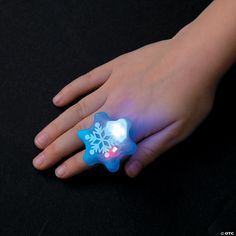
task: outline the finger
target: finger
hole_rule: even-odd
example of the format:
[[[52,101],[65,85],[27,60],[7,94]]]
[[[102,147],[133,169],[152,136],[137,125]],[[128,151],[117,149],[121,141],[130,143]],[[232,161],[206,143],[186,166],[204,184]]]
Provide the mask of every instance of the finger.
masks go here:
[[[108,79],[112,72],[112,61],[109,62],[92,70],[84,75],[81,76],[70,83],[63,88],[53,99],[54,104],[57,106],[62,106],[66,105],[71,102],[75,99],[82,95],[87,93],[99,87]]]
[[[55,173],[57,177],[62,178],[68,178],[78,174],[86,170],[92,168],[86,164],[83,159],[83,156],[85,151],[81,151],[68,159],[58,167],[56,168]]]
[[[83,145],[82,141],[77,138],[77,132],[80,130],[86,129],[90,127],[93,121],[93,119],[94,115],[92,114],[84,119],[69,130],[59,137],[53,142],[36,157],[34,158],[33,163],[34,167],[41,170],[46,169],[52,166],[59,161],[64,157],[70,154],[83,146]]]
[[[150,136],[139,143],[138,146],[136,153],[129,159],[125,166],[125,170],[128,176],[130,177],[134,177],[138,175],[142,169],[150,163],[154,161],[157,157],[168,149],[175,144],[183,139],[183,135],[180,135],[180,133],[181,127],[180,122],[175,122],[153,135]]]
[[[56,139],[59,136],[72,127],[80,121],[92,113],[97,110],[104,104],[106,100],[106,96],[104,92],[102,90],[98,90],[84,98],[80,101],[68,109],[60,115],[48,125],[38,134],[36,136],[34,142],[37,147],[43,149]]]

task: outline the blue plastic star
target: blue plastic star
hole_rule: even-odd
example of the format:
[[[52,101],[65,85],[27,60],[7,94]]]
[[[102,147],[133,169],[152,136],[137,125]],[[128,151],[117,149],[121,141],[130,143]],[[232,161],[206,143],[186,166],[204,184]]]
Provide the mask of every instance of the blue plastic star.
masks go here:
[[[95,114],[94,123],[90,128],[84,130],[78,131],[78,138],[84,142],[86,149],[83,159],[89,166],[100,163],[104,164],[110,172],[116,172],[119,168],[121,159],[127,156],[135,153],[136,149],[136,145],[130,137],[130,133],[131,123],[128,119],[122,118],[117,120],[113,120],[104,112],[100,112]]]

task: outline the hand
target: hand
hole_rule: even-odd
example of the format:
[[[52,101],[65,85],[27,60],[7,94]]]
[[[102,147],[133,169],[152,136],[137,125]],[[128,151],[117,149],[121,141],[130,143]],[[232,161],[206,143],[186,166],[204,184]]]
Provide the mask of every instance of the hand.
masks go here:
[[[200,70],[202,61],[189,51],[185,52],[181,42],[182,33],[180,37],[151,44],[129,53],[122,55],[111,61],[94,69],[86,74],[71,82],[60,91],[53,101],[56,106],[64,106],[85,93],[92,92],[63,113],[43,129],[35,138],[35,144],[43,150],[33,161],[33,165],[40,170],[48,169],[64,157],[81,148],[83,144],[77,137],[77,131],[91,126],[95,112],[102,111],[107,113],[113,118],[128,117],[132,122],[135,133],[135,140],[138,144],[137,152],[125,163],[125,170],[128,176],[134,177],[146,166],[153,161],[161,154],[171,147],[187,137],[207,115],[211,109],[216,88],[215,83],[207,79],[210,75]],[[61,178],[67,178],[77,174],[89,168],[83,160],[84,149],[69,158],[56,169],[56,175]]]

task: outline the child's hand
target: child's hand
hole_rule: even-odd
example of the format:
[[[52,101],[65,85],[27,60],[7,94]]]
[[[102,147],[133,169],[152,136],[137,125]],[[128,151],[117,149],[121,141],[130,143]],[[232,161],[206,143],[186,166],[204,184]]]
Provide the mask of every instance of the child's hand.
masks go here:
[[[42,170],[50,167],[66,156],[82,147],[82,143],[77,137],[77,131],[88,127],[92,124],[95,112],[104,111],[114,118],[127,117],[131,120],[135,131],[135,140],[138,144],[138,150],[128,161],[125,166],[126,173],[132,177],[136,176],[143,168],[153,161],[162,153],[188,136],[205,117],[211,109],[216,86],[205,79],[207,75],[198,71],[199,67],[193,56],[182,53],[178,43],[179,39],[173,39],[151,44],[129,53],[123,55],[93,70],[77,79],[62,89],[54,99],[54,104],[58,106],[66,105],[78,97],[90,91],[93,91],[87,96],[67,110],[40,132],[35,139],[35,144],[44,151],[32,162],[37,169]],[[56,169],[56,175],[61,178],[67,178],[77,174],[88,168],[82,158],[85,151],[81,151],[68,159]]]

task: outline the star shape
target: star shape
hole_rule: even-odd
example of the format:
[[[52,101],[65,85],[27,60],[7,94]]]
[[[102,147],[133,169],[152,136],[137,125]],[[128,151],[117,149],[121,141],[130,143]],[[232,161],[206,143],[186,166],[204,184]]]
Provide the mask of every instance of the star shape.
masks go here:
[[[82,159],[90,166],[101,163],[101,164],[105,165],[107,169],[111,172],[115,172],[119,169],[120,165],[120,161],[126,156],[134,154],[136,150],[136,145],[130,136],[131,122],[127,119],[123,118],[116,120],[111,119],[105,112],[99,112],[95,114],[94,121],[91,127],[87,129],[78,131],[77,135],[80,140],[85,144],[85,153]]]

